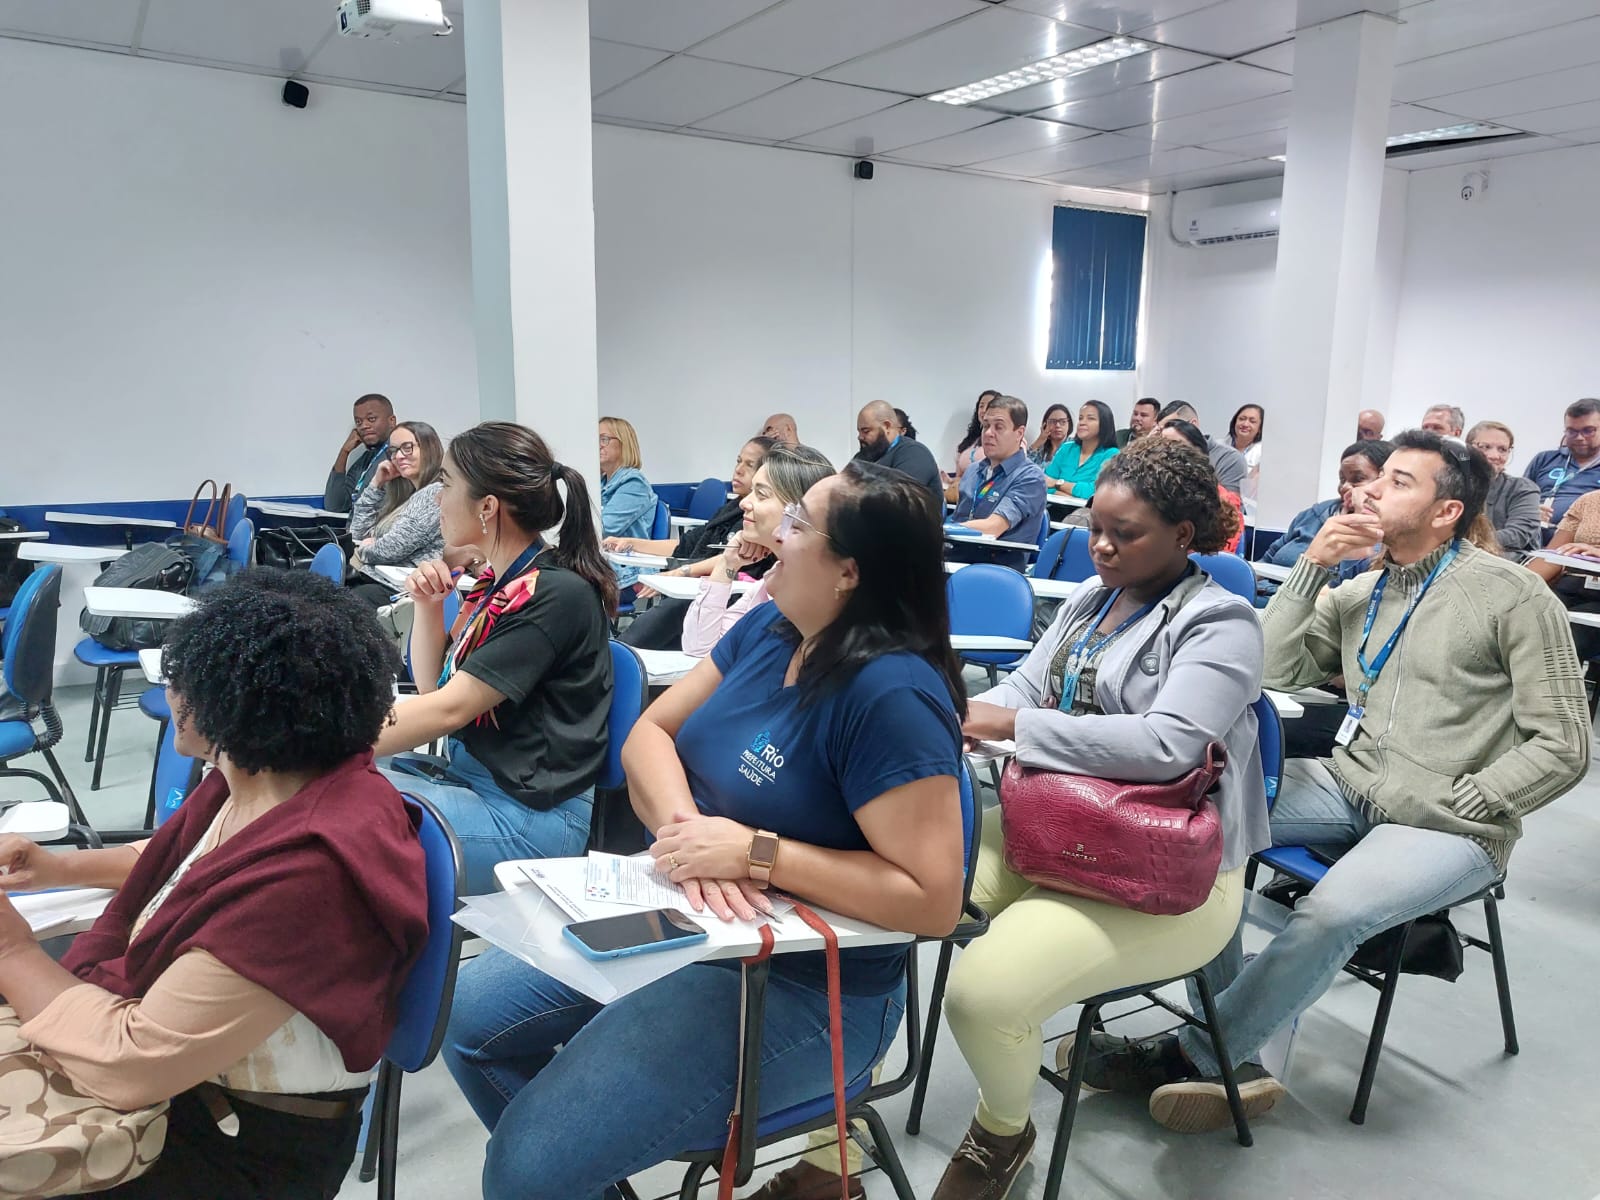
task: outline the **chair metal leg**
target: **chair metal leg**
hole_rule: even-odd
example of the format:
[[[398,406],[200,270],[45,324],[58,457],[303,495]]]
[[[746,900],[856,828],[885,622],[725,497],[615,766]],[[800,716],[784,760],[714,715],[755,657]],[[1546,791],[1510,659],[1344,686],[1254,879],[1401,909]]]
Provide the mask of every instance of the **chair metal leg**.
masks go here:
[[[942,1012],[942,1003],[954,950],[952,943],[946,942],[941,945],[927,1013],[920,1070],[914,1085],[911,1104],[906,1124],[907,1134],[914,1135],[920,1134],[920,1124]]]
[[[711,1164],[704,1162],[693,1162],[687,1166],[682,1184],[679,1193],[680,1200],[695,1200],[702,1180]]]
[[[873,1157],[888,1178],[898,1200],[917,1200],[881,1115],[870,1105],[866,1105],[855,1114],[866,1124],[873,1142]]]
[[[1253,1140],[1237,1085],[1233,1064],[1222,1031],[1211,988],[1202,971],[1193,975],[1201,1001],[1207,1030],[1211,1041],[1213,1053],[1218,1062],[1225,1092],[1233,1119],[1239,1144],[1244,1147],[1253,1146]]]
[[[97,668],[93,693],[91,717],[88,727],[88,735],[84,760],[87,763],[94,761],[94,749],[106,676],[106,667]]]
[[[361,1182],[372,1182],[375,1177],[378,1151],[383,1121],[383,1111],[387,1087],[388,1061],[383,1061],[380,1065],[377,1078],[373,1086],[371,1110],[367,1125],[367,1136],[359,1178]]]
[[[168,721],[160,721],[158,725],[156,738],[155,763],[153,763],[144,824],[145,829],[154,829],[157,803],[156,790],[156,769],[155,764],[159,763],[161,748],[168,725]]]
[[[91,791],[99,790],[107,744],[111,712],[120,697],[122,674],[122,668],[107,668],[106,693],[100,708],[100,725],[94,757],[94,769],[91,780]]]
[[[61,801],[67,804],[71,818],[76,825],[88,826],[90,823],[51,748],[41,748],[41,753],[49,766],[59,788]]]
[[[1503,1029],[1505,1053],[1515,1056],[1520,1051],[1511,996],[1508,970],[1496,896],[1492,893],[1484,898],[1485,914]]]
[[[996,666],[992,664],[985,664],[985,668],[989,684],[991,688],[997,686],[998,682],[998,675]]]
[[[1413,922],[1406,922],[1400,929],[1396,947],[1388,965],[1365,1055],[1355,1098],[1349,1118],[1352,1123],[1363,1125],[1390,1013],[1400,977],[1404,950]]]
[[[1089,1055],[1088,1044],[1101,1008],[1098,1004],[1086,1003],[1081,1011],[1051,1154],[1047,1177],[1042,1195],[1044,1200],[1056,1200],[1059,1196],[1067,1153]]]
[[[382,1123],[379,1132],[378,1181],[377,1195],[380,1200],[394,1200],[395,1194],[401,1087],[405,1073],[386,1061],[385,1065],[390,1071],[391,1077],[389,1091],[385,1099]]]

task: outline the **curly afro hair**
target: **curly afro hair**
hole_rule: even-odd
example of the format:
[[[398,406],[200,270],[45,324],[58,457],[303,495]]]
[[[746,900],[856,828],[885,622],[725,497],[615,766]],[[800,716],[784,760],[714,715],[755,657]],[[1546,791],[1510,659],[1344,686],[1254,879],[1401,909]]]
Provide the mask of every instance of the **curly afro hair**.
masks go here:
[[[1219,552],[1239,530],[1240,520],[1237,510],[1219,496],[1217,476],[1208,457],[1187,444],[1163,438],[1141,438],[1108,462],[1097,479],[1097,491],[1112,485],[1123,485],[1152,507],[1169,526],[1188,521],[1196,528],[1191,550],[1203,554]]]
[[[243,572],[204,596],[194,612],[173,623],[163,648],[163,668],[178,708],[195,733],[245,771],[285,772],[329,769],[374,745],[392,706],[392,685],[402,667],[396,650],[380,629],[372,609],[356,596],[311,573],[262,567]]]

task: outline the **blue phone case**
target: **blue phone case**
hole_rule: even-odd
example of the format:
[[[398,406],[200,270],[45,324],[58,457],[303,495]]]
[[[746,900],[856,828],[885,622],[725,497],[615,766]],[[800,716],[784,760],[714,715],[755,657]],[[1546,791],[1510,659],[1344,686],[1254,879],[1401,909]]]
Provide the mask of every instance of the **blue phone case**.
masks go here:
[[[697,934],[622,948],[612,951],[598,951],[589,946],[571,932],[573,928],[569,925],[562,928],[563,936],[573,945],[582,956],[593,961],[601,961],[699,944],[708,940],[708,934],[703,931]]]

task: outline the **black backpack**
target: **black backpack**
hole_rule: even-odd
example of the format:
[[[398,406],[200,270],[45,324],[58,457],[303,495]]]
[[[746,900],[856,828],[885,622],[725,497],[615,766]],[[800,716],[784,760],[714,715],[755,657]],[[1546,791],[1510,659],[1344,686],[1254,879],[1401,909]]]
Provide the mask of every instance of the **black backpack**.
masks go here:
[[[162,543],[146,543],[138,546],[114,562],[96,578],[94,586],[149,589],[182,594],[187,591],[193,577],[194,565],[186,555]],[[135,650],[157,648],[162,644],[165,621],[139,618],[93,616],[85,609],[80,614],[79,627],[97,642],[113,650]]]
[[[32,571],[32,563],[17,558],[17,543],[13,541],[0,542],[0,607],[9,606],[21,584]],[[0,516],[0,532],[20,532],[23,528],[19,522]]]

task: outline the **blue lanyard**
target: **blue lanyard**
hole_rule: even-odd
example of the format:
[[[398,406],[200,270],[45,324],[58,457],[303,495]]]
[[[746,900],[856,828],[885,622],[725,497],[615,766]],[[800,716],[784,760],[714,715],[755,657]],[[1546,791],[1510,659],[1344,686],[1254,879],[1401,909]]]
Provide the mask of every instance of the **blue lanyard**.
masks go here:
[[[1452,541],[1449,549],[1430,572],[1406,609],[1400,620],[1374,659],[1369,663],[1366,656],[1368,641],[1389,576],[1386,572],[1374,586],[1365,617],[1362,637],[1357,658],[1364,677],[1358,687],[1357,706],[1363,708],[1371,688],[1378,678],[1415,610],[1433,582],[1456,557],[1459,546],[1458,539]]]
[[[537,539],[512,562],[503,579],[496,579],[494,587],[488,590],[474,608],[463,626],[463,636],[494,596],[513,580],[524,573],[546,546],[541,539]],[[447,683],[454,671],[458,655],[447,651],[436,686],[441,688]]]
[[[355,486],[355,492],[358,496],[364,490],[371,472],[389,454],[389,448],[386,443],[382,450],[374,453],[363,468]]]
[[[1120,588],[1112,592],[1104,604],[1086,626],[1083,633],[1069,652],[1059,706],[1069,708],[1075,703],[1079,684],[1084,667],[1091,660],[1131,627],[1151,612],[1159,601],[1150,602],[1128,617],[1109,633],[1097,634],[1097,629],[1121,594]]]

